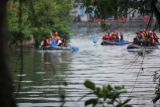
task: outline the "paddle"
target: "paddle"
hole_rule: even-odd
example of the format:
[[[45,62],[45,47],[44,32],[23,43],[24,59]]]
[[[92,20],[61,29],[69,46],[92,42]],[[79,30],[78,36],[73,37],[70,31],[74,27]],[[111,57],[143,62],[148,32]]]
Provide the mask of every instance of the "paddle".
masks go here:
[[[79,48],[77,47],[70,46],[71,48],[71,52],[74,53],[78,52],[79,50]]]
[[[92,36],[92,41],[95,45],[99,40],[99,38],[95,36],[93,38]]]
[[[125,45],[127,43],[123,40],[120,40],[116,43],[119,45]]]

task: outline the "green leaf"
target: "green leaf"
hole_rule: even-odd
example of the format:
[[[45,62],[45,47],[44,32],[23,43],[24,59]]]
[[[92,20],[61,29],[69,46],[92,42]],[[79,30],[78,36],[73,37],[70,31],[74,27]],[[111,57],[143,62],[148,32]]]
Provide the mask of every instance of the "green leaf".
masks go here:
[[[107,87],[103,86],[102,93],[103,91],[102,95],[103,93],[104,102],[108,97],[108,95],[110,92]]]
[[[93,107],[98,103],[98,100],[96,99],[90,99],[86,101],[85,102],[85,106],[91,105],[92,103]]]
[[[110,89],[110,91],[114,89],[111,87],[113,86],[109,85],[107,87],[109,91]]]
[[[95,84],[92,82],[88,80],[87,79],[84,83],[85,87],[86,87],[92,90],[95,90]]]
[[[100,87],[96,87],[95,92],[95,93],[99,93],[101,89]]]
[[[115,86],[116,91],[117,90],[121,90],[124,89],[124,86]]]
[[[99,98],[102,98],[103,94],[102,96],[102,89],[100,87],[96,87],[95,92],[94,90],[94,94]]]

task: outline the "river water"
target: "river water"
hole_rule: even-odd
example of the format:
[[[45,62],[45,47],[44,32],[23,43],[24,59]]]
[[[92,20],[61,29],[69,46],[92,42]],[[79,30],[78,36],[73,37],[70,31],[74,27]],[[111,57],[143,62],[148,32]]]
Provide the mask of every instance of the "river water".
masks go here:
[[[16,91],[17,96],[17,100],[19,107],[58,107],[62,106],[67,107],[84,107],[84,102],[87,98],[78,101],[79,98],[89,92],[89,90],[85,88],[83,84],[86,79],[90,80],[96,83],[98,86],[111,84],[112,85],[124,85],[128,92],[129,93],[122,96],[124,99],[131,98],[130,104],[131,104],[135,107],[154,107],[152,100],[154,96],[155,89],[156,85],[153,81],[153,76],[155,72],[160,70],[160,59],[159,61],[160,53],[159,49],[147,54],[146,53],[144,57],[136,53],[131,53],[126,50],[127,45],[121,46],[101,46],[100,41],[95,45],[92,43],[91,36],[76,36],[71,40],[71,44],[80,48],[79,52],[75,53],[59,51],[55,52],[40,52],[36,50],[24,50],[24,72],[19,75],[19,65],[18,67],[19,60],[16,53],[13,59],[14,63],[13,64],[15,86],[17,90],[18,84],[21,86],[21,89]],[[135,34],[129,32],[124,34],[124,39],[131,41]],[[103,34],[96,34],[100,37]],[[155,105],[155,107],[159,107],[160,105]],[[21,79],[21,82],[18,81]]]

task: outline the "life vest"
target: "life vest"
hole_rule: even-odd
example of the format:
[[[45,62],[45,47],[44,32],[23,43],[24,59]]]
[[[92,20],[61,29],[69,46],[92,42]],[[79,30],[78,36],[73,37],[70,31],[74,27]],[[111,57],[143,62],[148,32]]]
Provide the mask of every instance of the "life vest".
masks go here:
[[[152,44],[155,45],[156,43],[154,38],[152,38]]]
[[[110,35],[107,37],[111,40],[112,40],[112,36]]]
[[[59,36],[55,36],[54,35],[53,40],[57,41],[61,38]]]
[[[101,38],[103,38],[103,40],[107,38],[106,37],[105,35]]]
[[[44,42],[44,46],[50,46],[50,40],[49,39],[45,39]]]
[[[106,34],[105,39],[107,39],[108,41],[109,37],[108,34],[107,36]]]
[[[160,38],[156,35],[155,31],[153,34],[157,40],[158,39]]]
[[[67,46],[67,40],[63,39],[62,42],[62,46]]]

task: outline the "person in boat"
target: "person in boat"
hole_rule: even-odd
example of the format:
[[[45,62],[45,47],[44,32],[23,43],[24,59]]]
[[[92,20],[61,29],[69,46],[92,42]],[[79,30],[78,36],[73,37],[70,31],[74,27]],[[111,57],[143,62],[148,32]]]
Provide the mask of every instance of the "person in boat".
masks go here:
[[[123,35],[121,34],[119,35],[118,33],[114,32],[113,31],[110,35],[110,33],[106,34],[102,37],[103,41],[108,40],[106,41],[114,42],[118,42],[119,40],[123,40]]]
[[[156,42],[153,35],[151,37],[151,46],[155,46],[156,44]]]
[[[133,39],[133,44],[140,45],[141,43],[140,44],[141,38],[141,32],[137,32],[136,34],[138,35]]]
[[[143,46],[155,46],[159,43],[158,40],[159,39],[155,32],[154,33],[151,31],[149,32],[145,30],[143,31],[141,31],[137,33],[136,40],[134,37],[133,44],[135,44]]]
[[[153,32],[153,35],[156,42],[159,43],[158,39],[160,38],[155,34],[157,33]]]
[[[117,40],[115,41],[120,41],[121,39],[121,35],[122,34],[118,33],[116,35]]]
[[[109,41],[114,42],[116,39],[115,32],[112,32],[109,36]]]
[[[44,42],[45,38],[43,38],[39,46],[39,48],[45,47],[44,46]]]
[[[147,36],[148,42],[148,46],[155,46],[159,43],[158,39],[159,39],[157,35],[151,31],[147,33],[149,34]]]
[[[116,40],[114,41],[117,42],[121,40],[121,37],[119,33],[115,33]]]
[[[146,37],[146,33],[144,31],[141,36],[140,45],[142,46],[146,46],[147,43],[145,42],[147,42]]]
[[[69,42],[65,39],[62,39],[62,45],[63,47],[67,47],[68,43]]]
[[[59,32],[54,32],[53,38],[51,38],[51,47],[60,46],[62,45],[62,41],[59,36],[58,33]]]
[[[53,36],[53,39],[56,41],[58,41],[60,38],[58,34],[58,32],[55,32]]]
[[[115,32],[112,32],[110,36],[110,39],[113,43],[115,40]]]
[[[108,40],[109,40],[109,34],[110,33],[106,34],[102,37],[103,41]]]
[[[112,42],[113,42],[113,37],[111,33],[109,36],[108,34],[108,40]]]
[[[121,42],[123,39],[123,35],[124,34],[120,33],[120,38]]]
[[[138,45],[139,43],[138,44],[138,39],[135,37],[133,40],[133,44],[134,44]]]
[[[50,40],[48,36],[46,36],[45,40],[44,38],[43,46],[46,47],[50,47]]]

